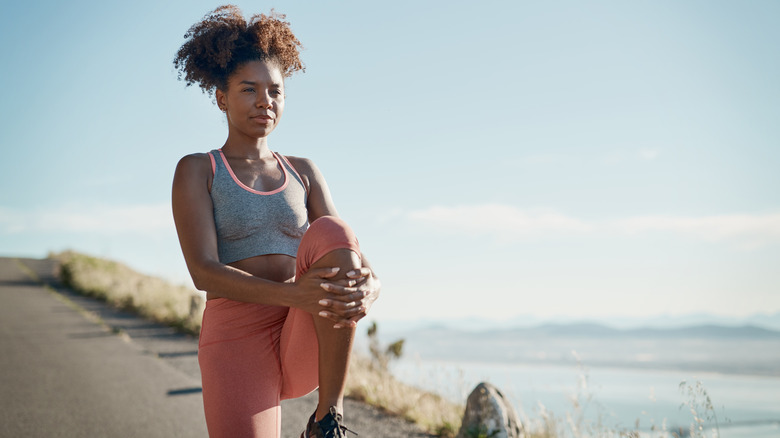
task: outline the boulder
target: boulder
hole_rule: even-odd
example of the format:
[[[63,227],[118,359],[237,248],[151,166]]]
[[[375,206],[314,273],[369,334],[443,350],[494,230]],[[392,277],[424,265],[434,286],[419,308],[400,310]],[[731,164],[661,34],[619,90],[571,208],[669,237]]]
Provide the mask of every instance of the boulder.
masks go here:
[[[481,382],[472,392],[468,398],[461,428],[456,438],[520,438],[524,437],[522,426],[513,407],[499,390],[489,383]]]

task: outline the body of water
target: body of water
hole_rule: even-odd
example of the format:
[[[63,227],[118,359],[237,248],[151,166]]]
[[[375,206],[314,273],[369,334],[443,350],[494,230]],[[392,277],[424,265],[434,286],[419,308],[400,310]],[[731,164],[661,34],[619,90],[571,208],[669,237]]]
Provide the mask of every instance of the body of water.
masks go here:
[[[704,423],[712,426],[716,417],[722,438],[780,438],[780,378],[771,377],[631,369],[548,365],[496,364],[464,361],[459,363],[416,359],[405,359],[393,364],[392,371],[402,381],[439,393],[457,402],[463,402],[471,391],[479,382],[488,381],[500,389],[514,405],[526,423],[537,421],[546,413],[564,421],[569,414],[576,422],[581,418],[580,426],[601,424],[611,430],[630,429],[649,433],[654,425],[656,429],[674,430],[678,427],[688,427],[695,421],[690,404],[697,408],[701,418],[712,417]],[[714,410],[706,411],[707,395]]]
[[[720,438],[780,438],[780,379],[778,375],[780,343],[776,338],[758,339],[675,338],[655,339],[627,337],[598,339],[594,336],[585,338],[569,337],[452,335],[445,332],[408,335],[403,358],[391,364],[391,370],[402,381],[440,394],[458,403],[464,403],[472,389],[480,382],[487,381],[499,388],[515,406],[523,421],[532,426],[547,414],[556,417],[561,428],[568,431],[567,416],[583,430],[601,424],[605,430],[638,430],[648,437],[664,436],[651,430],[676,430],[680,427],[687,428],[696,421],[690,407],[695,407],[704,424],[712,428],[717,420]]]

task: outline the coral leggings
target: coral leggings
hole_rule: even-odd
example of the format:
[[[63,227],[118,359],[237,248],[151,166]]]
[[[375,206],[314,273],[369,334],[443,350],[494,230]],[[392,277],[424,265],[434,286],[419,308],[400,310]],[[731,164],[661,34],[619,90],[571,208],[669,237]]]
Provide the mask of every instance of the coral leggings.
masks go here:
[[[312,315],[299,309],[239,302],[223,298],[207,300],[200,337],[198,357],[202,378],[203,398],[208,430],[210,438],[279,437],[281,433],[281,400],[304,396],[318,387],[318,345]],[[336,249],[350,249],[360,255],[357,239],[349,227],[337,217],[323,217],[313,222],[301,240],[296,259],[296,279],[325,254]]]

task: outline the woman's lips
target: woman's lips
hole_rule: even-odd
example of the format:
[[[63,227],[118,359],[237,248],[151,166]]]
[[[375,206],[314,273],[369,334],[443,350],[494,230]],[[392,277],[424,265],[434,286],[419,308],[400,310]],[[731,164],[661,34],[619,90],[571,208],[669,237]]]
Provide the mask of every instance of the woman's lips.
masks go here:
[[[250,118],[257,123],[262,124],[271,124],[273,120],[274,119],[269,116],[257,116]]]

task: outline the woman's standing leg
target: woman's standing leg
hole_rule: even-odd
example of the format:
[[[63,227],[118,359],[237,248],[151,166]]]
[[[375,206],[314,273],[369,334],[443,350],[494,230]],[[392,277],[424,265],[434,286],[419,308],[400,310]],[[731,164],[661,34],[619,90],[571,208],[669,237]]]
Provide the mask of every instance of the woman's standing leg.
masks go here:
[[[201,370],[204,408],[210,438],[272,438],[280,436],[281,426],[280,396],[282,381],[278,343],[287,312],[287,308],[244,303],[221,298],[207,301],[199,345],[198,358]]]

